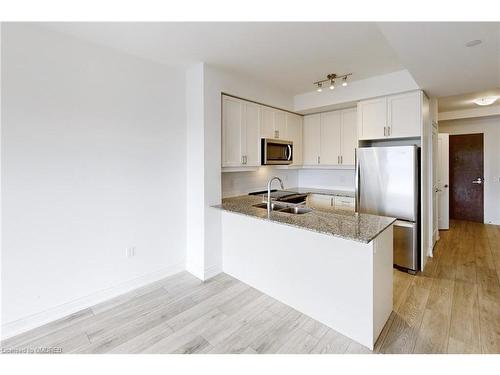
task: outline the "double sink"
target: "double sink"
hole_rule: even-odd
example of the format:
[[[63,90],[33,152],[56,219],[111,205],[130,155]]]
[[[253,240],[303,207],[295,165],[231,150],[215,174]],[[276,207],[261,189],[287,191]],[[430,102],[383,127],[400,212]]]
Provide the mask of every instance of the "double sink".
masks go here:
[[[312,211],[312,209],[307,207],[288,204],[273,202],[271,204],[271,210],[273,211],[292,214],[304,214]],[[266,202],[262,203],[261,203],[253,205],[253,206],[258,208],[267,209],[267,203]]]

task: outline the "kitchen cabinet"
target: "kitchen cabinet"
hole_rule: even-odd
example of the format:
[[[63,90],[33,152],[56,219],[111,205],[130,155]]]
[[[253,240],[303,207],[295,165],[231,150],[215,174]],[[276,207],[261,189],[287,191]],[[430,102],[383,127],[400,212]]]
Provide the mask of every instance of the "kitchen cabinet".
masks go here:
[[[320,114],[315,114],[313,115],[309,115],[304,117],[303,133],[303,165],[318,165],[320,162],[320,141],[321,137],[320,120]]]
[[[412,137],[419,137],[421,134],[422,114],[421,107],[421,92],[417,91],[398,95],[394,95],[387,98],[388,111],[387,112],[387,128],[388,136],[393,138]]]
[[[321,194],[309,194],[307,198],[306,203],[309,207],[317,209],[326,209],[330,210],[334,209],[334,196],[327,195]]]
[[[334,199],[334,205],[335,209],[339,210],[354,211],[355,207],[355,200],[353,197],[335,196]]]
[[[355,201],[353,197],[337,196],[333,195],[319,194],[309,194],[306,201],[308,206],[312,208],[327,210],[335,210],[354,211],[355,207]]]
[[[303,137],[304,147],[304,165],[336,166],[343,165],[354,165],[355,151],[357,144],[356,109],[348,109],[305,116]]]
[[[223,96],[222,115],[222,167],[260,166],[260,134],[261,106],[235,98],[227,96]]]
[[[261,106],[261,114],[262,116],[260,132],[262,138],[287,139],[287,127],[286,118],[287,112],[278,110],[270,107]]]
[[[378,139],[386,137],[387,109],[387,99],[383,97],[359,102],[357,106],[358,122],[358,139]]]
[[[286,125],[288,140],[291,140],[293,143],[293,161],[292,166],[297,166],[302,165],[303,161],[303,146],[302,142],[303,134],[303,116],[297,115],[290,113],[286,113]]]
[[[422,97],[423,93],[419,91],[412,92],[394,95],[362,101],[358,103],[358,135],[359,139],[365,140],[393,138],[420,137],[422,126]]]
[[[356,123],[357,121],[357,113],[356,109],[341,110],[341,140],[340,144],[341,148],[340,155],[340,161],[342,165],[355,165],[355,150],[358,146],[357,129]]]
[[[321,113],[320,122],[321,135],[320,142],[320,164],[325,165],[336,165],[340,164],[340,155],[341,151],[340,147],[341,139],[341,116],[340,111]]]
[[[244,157],[244,166],[261,166],[260,149],[260,118],[261,108],[259,105],[249,102],[244,102],[244,115],[243,120],[244,130],[242,142],[242,154]]]

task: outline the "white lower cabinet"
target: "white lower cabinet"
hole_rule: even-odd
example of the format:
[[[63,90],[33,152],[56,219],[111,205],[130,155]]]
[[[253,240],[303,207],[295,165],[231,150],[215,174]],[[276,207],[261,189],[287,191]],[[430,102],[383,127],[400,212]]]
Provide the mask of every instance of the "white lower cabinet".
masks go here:
[[[327,195],[321,194],[309,194],[306,201],[308,206],[312,208],[323,209],[333,209],[334,207],[334,196]]]
[[[353,166],[357,144],[356,109],[349,109],[322,113],[320,114],[308,115],[304,117],[304,130],[303,134],[304,151],[303,155],[304,165],[313,166],[338,166],[342,165]]]
[[[353,197],[336,196],[332,195],[318,194],[309,194],[307,198],[307,205],[312,208],[327,210],[337,210],[354,211],[355,207],[355,201]]]
[[[342,210],[354,211],[355,207],[355,199],[352,197],[335,196],[334,199],[334,203],[335,209]]]

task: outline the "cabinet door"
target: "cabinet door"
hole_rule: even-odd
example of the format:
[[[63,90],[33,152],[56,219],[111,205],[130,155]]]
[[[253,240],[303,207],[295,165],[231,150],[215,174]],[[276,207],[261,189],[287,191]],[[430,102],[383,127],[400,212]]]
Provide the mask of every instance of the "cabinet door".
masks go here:
[[[320,132],[321,131],[320,124],[320,116],[319,114],[304,116],[303,133],[303,165],[315,165],[319,164],[320,140],[321,137]]]
[[[261,138],[275,138],[274,133],[275,129],[274,120],[275,120],[274,115],[275,110],[271,108],[265,106],[261,106],[261,126],[260,130]]]
[[[293,161],[292,165],[302,165],[303,161],[303,152],[302,147],[303,129],[302,116],[295,115],[287,112],[287,133],[288,139],[293,142]]]
[[[393,138],[410,137],[420,137],[421,133],[422,116],[421,105],[421,99],[422,93],[419,91],[391,96],[387,97],[387,104],[388,118],[387,125],[389,128],[389,136]]]
[[[385,138],[385,133],[387,110],[387,101],[385,97],[359,102],[357,107],[358,127],[358,135],[359,139],[376,139]]]
[[[283,111],[275,110],[274,115],[274,133],[273,138],[288,140],[287,129],[286,117],[287,113]]]
[[[261,166],[260,153],[260,122],[261,116],[260,114],[261,110],[259,105],[245,101],[244,106],[244,126],[245,130],[243,134],[244,136],[244,140],[242,140],[242,153],[245,158],[244,161],[246,166]]]
[[[335,209],[339,210],[354,211],[355,207],[355,202],[354,198],[350,197],[346,197],[336,196],[335,195],[334,202]]]
[[[356,113],[356,109],[350,109],[341,111],[341,164],[346,165],[355,165],[355,149],[358,145],[357,132],[356,119],[357,121]]]
[[[222,130],[222,167],[227,167],[242,166],[242,143],[243,115],[244,107],[242,101],[228,97],[223,97]]]
[[[334,209],[334,197],[332,196],[320,194],[309,194],[306,201],[308,206],[312,208],[330,210]]]
[[[325,165],[338,165],[340,161],[341,149],[340,151],[341,121],[341,115],[340,111],[333,111],[335,112],[322,113],[320,118],[321,128],[320,151],[320,164]]]

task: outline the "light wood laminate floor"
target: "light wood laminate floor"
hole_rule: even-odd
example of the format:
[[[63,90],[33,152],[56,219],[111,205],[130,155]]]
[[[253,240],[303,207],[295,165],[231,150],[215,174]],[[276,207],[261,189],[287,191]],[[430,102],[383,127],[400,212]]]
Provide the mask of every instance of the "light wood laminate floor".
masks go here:
[[[222,274],[204,283],[187,273],[183,272],[2,342],[2,348],[24,348],[57,347],[64,353],[348,353],[373,353],[361,345],[228,275]],[[500,353],[500,227],[467,222],[453,221],[450,230],[441,232],[441,238],[434,250],[434,258],[430,259],[424,272],[416,277],[394,270],[394,305],[393,312],[377,342],[374,353]]]

